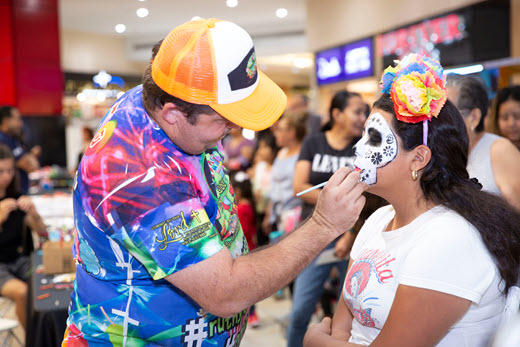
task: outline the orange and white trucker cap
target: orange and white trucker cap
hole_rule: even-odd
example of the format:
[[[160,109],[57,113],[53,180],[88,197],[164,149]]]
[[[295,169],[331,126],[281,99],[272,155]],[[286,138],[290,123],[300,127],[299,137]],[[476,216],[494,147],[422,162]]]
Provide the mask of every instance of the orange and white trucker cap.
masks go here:
[[[255,50],[250,36],[244,29],[233,23],[212,18],[190,21],[172,30],[162,43],[157,54],[152,63],[151,70],[153,80],[164,91],[187,102],[208,105],[222,116],[241,127],[257,131],[268,128],[281,116],[286,106],[287,98],[284,92],[270,79],[257,69]]]

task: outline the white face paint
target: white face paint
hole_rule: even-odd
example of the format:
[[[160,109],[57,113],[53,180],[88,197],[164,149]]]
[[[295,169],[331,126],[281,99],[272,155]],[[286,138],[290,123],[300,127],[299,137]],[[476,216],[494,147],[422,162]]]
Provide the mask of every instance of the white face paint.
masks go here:
[[[383,167],[393,160],[397,155],[398,146],[396,137],[383,116],[379,112],[371,115],[366,124],[364,135],[355,146],[355,153],[357,157],[353,165],[362,170],[361,175],[361,181],[371,185],[377,183],[377,168]]]

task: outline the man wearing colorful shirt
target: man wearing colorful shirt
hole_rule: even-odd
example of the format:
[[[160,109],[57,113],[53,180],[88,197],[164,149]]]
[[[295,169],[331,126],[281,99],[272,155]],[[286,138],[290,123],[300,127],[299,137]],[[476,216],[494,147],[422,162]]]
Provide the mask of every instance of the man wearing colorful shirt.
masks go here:
[[[361,195],[366,186],[358,182],[359,174],[349,174],[349,169],[339,170],[328,185],[313,217],[297,231],[271,248],[249,254],[238,216],[234,194],[224,167],[220,140],[232,129],[240,126],[255,130],[265,129],[274,123],[285,109],[286,97],[279,87],[257,70],[253,42],[245,31],[233,23],[212,19],[189,22],[175,29],[161,42],[154,47],[151,65],[144,74],[143,85],[130,90],[115,103],[104,118],[79,167],[74,186],[74,205],[76,232],[73,253],[77,263],[76,277],[63,346],[238,346],[245,330],[250,305],[270,295],[288,283],[321,249],[355,222],[365,200]]]

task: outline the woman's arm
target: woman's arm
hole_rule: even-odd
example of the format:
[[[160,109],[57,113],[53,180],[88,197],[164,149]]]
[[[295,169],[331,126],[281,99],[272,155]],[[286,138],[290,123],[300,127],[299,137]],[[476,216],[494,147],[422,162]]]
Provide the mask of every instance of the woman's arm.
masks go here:
[[[313,186],[309,183],[309,179],[311,167],[311,162],[306,160],[298,160],[295,166],[295,169],[293,181],[293,189],[295,194]],[[316,189],[312,191],[302,195],[300,197],[303,201],[307,203],[312,205],[316,205],[321,189]]]
[[[491,148],[491,160],[492,168],[496,183],[502,194],[507,201],[518,210],[520,210],[520,181],[517,176],[520,172],[520,152],[508,139],[498,139],[493,144]]]
[[[35,231],[40,235],[44,234],[46,230],[46,227],[41,217],[37,211],[33,203],[31,198],[27,196],[22,196],[18,198],[17,203],[19,208],[26,213],[25,221],[30,228]]]
[[[400,284],[398,288],[387,320],[380,333],[370,346],[376,347],[429,346],[436,346],[455,323],[462,318],[471,305],[471,301],[452,295],[432,290],[409,286]]]
[[[452,326],[465,314],[471,305],[471,301],[448,294],[426,289],[403,285],[399,285],[388,317],[385,324],[377,337],[369,346],[375,347],[436,346],[447,333]],[[334,324],[326,319],[310,328],[305,337],[304,347],[341,347],[360,346],[333,337],[332,332]]]
[[[325,319],[320,323],[313,326],[308,330],[305,336],[304,345],[305,347],[338,346],[356,346],[352,344],[345,344],[349,339],[351,335],[352,322],[353,317],[344,300],[342,293],[338,300],[338,304],[332,321]],[[350,259],[347,272],[347,274],[354,261]]]

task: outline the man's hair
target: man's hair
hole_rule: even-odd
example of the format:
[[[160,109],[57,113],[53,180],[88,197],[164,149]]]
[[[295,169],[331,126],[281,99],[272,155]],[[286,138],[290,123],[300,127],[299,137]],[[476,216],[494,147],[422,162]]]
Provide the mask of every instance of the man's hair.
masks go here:
[[[167,103],[172,103],[176,105],[179,110],[185,114],[187,119],[190,124],[195,124],[199,114],[211,114],[216,112],[209,106],[191,103],[178,98],[167,93],[157,86],[152,77],[151,72],[151,63],[158,52],[163,40],[156,43],[152,49],[152,56],[150,64],[145,70],[142,80],[143,84],[143,89],[142,93],[143,103],[147,111],[151,111],[157,108],[161,109]]]
[[[488,94],[482,82],[478,79],[474,77],[455,74],[449,74],[447,80],[448,84],[457,89],[459,93],[457,100],[454,100],[456,106],[461,112],[465,110],[470,111],[477,108],[481,111],[481,118],[475,130],[478,133],[484,131],[484,119],[488,113],[489,101]]]
[[[12,112],[15,107],[5,105],[0,107],[0,124],[2,124],[5,118],[11,118],[12,116]]]

